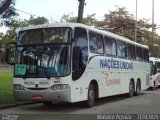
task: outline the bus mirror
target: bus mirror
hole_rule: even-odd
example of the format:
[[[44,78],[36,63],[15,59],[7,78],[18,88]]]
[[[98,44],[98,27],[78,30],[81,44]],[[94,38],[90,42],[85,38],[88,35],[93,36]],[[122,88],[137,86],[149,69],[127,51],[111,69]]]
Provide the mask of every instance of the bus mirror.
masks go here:
[[[14,52],[16,43],[15,42],[11,42],[7,44],[6,47],[6,63],[12,65],[14,65]]]

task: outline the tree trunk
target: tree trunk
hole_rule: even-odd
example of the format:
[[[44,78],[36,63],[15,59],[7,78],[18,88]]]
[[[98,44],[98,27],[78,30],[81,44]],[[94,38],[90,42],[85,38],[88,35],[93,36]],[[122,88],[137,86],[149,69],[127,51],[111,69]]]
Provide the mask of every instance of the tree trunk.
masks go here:
[[[6,1],[2,2],[2,5],[0,7],[0,15],[5,11],[8,9],[12,2],[12,0],[4,0]]]
[[[78,0],[79,2],[78,14],[77,23],[82,23],[83,15],[84,6],[85,0]]]

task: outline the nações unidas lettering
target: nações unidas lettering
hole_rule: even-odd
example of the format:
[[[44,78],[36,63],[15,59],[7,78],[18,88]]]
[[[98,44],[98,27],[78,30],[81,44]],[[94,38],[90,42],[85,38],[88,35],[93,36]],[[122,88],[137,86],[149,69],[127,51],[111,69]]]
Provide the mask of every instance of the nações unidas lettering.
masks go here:
[[[128,69],[133,70],[133,63],[132,62],[128,62],[120,60],[108,59],[100,59],[100,68],[116,69]]]

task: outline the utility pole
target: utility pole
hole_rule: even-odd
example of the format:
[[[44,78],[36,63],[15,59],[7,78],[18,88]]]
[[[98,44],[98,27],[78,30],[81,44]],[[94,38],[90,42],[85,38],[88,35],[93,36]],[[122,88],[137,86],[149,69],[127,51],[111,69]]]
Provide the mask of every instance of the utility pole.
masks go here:
[[[137,0],[136,1],[136,12],[135,19],[136,17],[135,24],[135,43],[137,40]]]
[[[79,1],[78,14],[77,23],[82,23],[83,16],[83,12],[84,8],[85,0],[77,0]]]
[[[155,32],[154,21],[154,0],[152,0],[152,32],[154,33]]]

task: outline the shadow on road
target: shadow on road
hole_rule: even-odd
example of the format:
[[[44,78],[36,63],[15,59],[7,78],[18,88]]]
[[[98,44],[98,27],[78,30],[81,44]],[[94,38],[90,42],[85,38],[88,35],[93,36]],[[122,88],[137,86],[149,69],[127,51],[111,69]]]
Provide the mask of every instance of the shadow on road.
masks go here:
[[[73,111],[75,112],[76,110],[83,109],[81,110],[85,109],[89,109],[90,108],[86,108],[84,104],[84,102],[79,102],[77,103],[53,103],[52,105],[46,106],[41,103],[38,103],[37,105],[24,107],[23,109],[31,110],[35,110],[41,112],[45,111],[46,112],[52,111],[58,113],[60,112],[69,113]],[[146,94],[144,93],[142,93],[138,96],[128,97],[128,95],[126,94],[118,95],[107,97],[101,98],[96,100],[95,105],[94,107],[99,106],[106,104],[113,103],[111,102],[116,102],[128,99],[132,99],[136,97],[140,97]]]
[[[112,96],[106,97],[96,100],[95,106],[103,105],[104,104],[108,103],[122,101],[120,100],[132,99],[136,97],[139,97],[145,95],[145,93],[140,93],[140,95],[131,97],[128,96],[128,94],[124,94]]]

